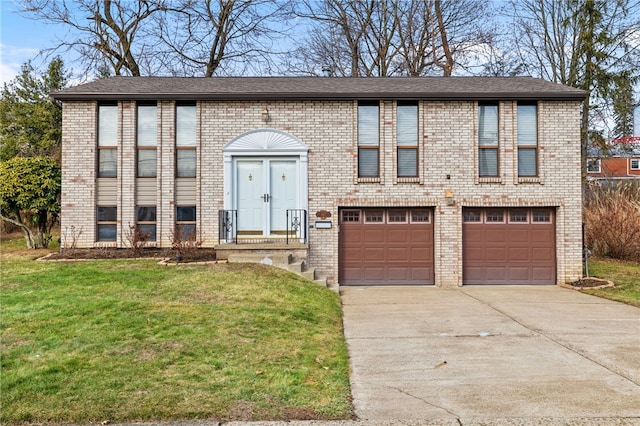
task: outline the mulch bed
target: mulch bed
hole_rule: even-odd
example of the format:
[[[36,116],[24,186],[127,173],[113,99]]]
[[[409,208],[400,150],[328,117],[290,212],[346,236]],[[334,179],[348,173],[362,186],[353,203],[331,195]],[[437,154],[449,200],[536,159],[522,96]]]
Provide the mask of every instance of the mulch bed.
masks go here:
[[[45,260],[84,260],[107,259],[168,259],[174,261],[178,260],[181,262],[199,262],[212,261],[216,260],[216,254],[214,249],[201,248],[186,251],[180,256],[176,250],[170,249],[163,249],[147,248],[135,251],[130,249],[99,248],[93,249],[67,249],[47,256]]]
[[[571,287],[579,289],[593,289],[609,287],[613,287],[614,285],[612,282],[605,280],[597,278],[584,278],[567,284]]]

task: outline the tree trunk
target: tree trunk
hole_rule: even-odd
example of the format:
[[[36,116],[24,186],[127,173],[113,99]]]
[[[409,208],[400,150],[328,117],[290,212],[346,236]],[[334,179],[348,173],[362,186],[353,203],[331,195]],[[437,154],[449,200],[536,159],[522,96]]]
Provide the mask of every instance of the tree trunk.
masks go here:
[[[25,224],[20,221],[14,220],[1,214],[0,213],[0,218],[19,227],[24,235],[27,248],[32,249],[36,248],[35,240],[34,236],[32,232]]]

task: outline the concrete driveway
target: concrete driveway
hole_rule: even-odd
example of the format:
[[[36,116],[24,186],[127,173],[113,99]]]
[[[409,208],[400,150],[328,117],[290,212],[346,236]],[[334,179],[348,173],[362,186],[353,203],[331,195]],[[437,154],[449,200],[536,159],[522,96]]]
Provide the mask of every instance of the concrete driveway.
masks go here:
[[[589,418],[596,422],[607,419],[626,424],[640,422],[640,309],[554,286],[500,286],[447,289],[428,287],[341,287],[345,331],[351,359],[351,382],[355,408],[358,419],[380,421],[422,419],[440,419],[444,422],[486,418],[563,419]]]

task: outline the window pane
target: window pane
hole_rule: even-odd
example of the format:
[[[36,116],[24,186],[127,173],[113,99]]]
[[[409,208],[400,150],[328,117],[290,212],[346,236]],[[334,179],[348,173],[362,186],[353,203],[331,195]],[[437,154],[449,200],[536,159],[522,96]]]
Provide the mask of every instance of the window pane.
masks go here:
[[[498,146],[498,106],[494,105],[480,105],[479,108],[478,139],[479,146]]]
[[[537,149],[533,148],[519,148],[518,151],[518,176],[525,177],[537,176],[536,157]]]
[[[418,175],[417,170],[417,159],[418,149],[406,149],[398,149],[398,177],[415,177]]]
[[[187,149],[185,150],[177,150],[177,177],[196,177],[196,149]]]
[[[97,241],[116,241],[117,228],[116,224],[98,224],[97,229]]]
[[[138,146],[157,146],[157,106],[138,106],[137,129],[137,142]]]
[[[99,149],[98,153],[99,157],[99,164],[98,177],[117,177],[117,149]]]
[[[482,222],[482,220],[481,211],[477,210],[470,210],[466,209],[465,211],[464,209],[464,214],[463,221],[466,223],[478,223]]]
[[[537,128],[536,105],[518,105],[517,110],[517,133],[518,145],[523,146],[537,146]]]
[[[587,170],[588,172],[599,173],[600,171],[600,160],[598,159],[591,159],[587,160]]]
[[[97,222],[115,222],[117,219],[117,207],[108,207],[99,206],[97,209]]]
[[[418,146],[418,109],[417,105],[402,105],[397,107],[397,146]]]
[[[636,170],[640,169],[640,160],[638,159],[634,159],[632,160],[631,161],[631,169]],[[599,164],[598,167],[599,169]]]
[[[192,222],[196,221],[196,206],[177,206],[176,209],[176,222]]]
[[[138,150],[138,177],[156,177],[157,171],[157,167],[156,163],[157,155],[156,149],[147,149],[145,150]]]
[[[137,227],[138,231],[142,233],[146,237],[146,241],[156,241],[156,225],[154,224],[138,224]]]
[[[479,176],[483,177],[484,176],[498,176],[498,149],[479,149]]]
[[[359,177],[378,177],[378,149],[358,149],[358,169]]]
[[[118,110],[117,106],[99,106],[99,120],[98,143],[99,146],[117,146],[117,135],[118,125],[117,114]]]
[[[379,117],[378,106],[362,105],[358,107],[358,144],[362,146],[378,146],[379,142]]]
[[[430,214],[429,215],[429,210],[412,210],[411,213],[411,218],[412,222],[429,222]]]
[[[137,211],[136,220],[138,222],[156,222],[156,207],[152,206],[153,207],[146,207],[140,206],[142,207],[137,207]]]
[[[196,146],[196,106],[176,106],[176,146]]]
[[[176,234],[175,237],[180,240],[195,240],[196,224],[176,224],[175,230]]]

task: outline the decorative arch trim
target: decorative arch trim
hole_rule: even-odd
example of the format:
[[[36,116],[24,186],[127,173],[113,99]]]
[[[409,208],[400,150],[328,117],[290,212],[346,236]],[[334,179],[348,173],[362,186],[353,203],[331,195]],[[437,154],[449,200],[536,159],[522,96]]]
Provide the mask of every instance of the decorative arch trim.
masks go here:
[[[223,147],[224,153],[248,153],[262,155],[269,153],[295,153],[308,152],[308,147],[297,138],[286,132],[273,129],[256,129],[244,133],[234,138]]]

